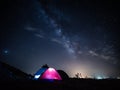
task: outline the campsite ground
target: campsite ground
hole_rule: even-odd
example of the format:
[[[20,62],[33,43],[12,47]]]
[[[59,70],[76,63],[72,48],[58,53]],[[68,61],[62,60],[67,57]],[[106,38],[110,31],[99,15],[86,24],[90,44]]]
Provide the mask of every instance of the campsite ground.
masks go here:
[[[1,81],[0,84],[0,90],[7,90],[5,89],[9,90],[7,89],[12,90],[26,90],[24,89],[28,90],[30,89],[31,90],[104,90],[102,89],[111,90],[120,90],[120,84],[119,86],[120,80],[112,79],[103,80],[87,79],[67,79],[69,80],[59,81],[42,81],[26,80],[28,81],[24,80],[10,81]]]

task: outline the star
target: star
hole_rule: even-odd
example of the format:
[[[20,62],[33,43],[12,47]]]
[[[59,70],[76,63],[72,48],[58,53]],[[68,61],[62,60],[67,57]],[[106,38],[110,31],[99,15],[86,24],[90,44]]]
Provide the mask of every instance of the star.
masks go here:
[[[5,49],[7,50],[3,50],[3,54],[6,55],[10,54],[9,53],[9,50]]]

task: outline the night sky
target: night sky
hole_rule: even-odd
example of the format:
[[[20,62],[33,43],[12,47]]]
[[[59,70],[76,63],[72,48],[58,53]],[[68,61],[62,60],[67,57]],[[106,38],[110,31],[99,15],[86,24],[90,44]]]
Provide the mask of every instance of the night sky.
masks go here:
[[[116,77],[120,76],[120,24],[119,26],[120,20],[120,5],[119,0],[90,0],[1,0],[0,3],[0,60],[13,66],[29,74],[34,74],[42,65],[47,64],[51,67],[53,67],[56,69],[61,69],[65,71],[70,77],[74,77],[77,72],[81,73],[85,77],[86,75],[92,77],[96,76],[109,77]]]

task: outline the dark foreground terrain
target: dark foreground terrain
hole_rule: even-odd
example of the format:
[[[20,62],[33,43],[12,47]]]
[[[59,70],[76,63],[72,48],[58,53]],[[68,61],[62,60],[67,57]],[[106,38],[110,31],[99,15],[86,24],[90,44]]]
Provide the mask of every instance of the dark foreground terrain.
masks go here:
[[[90,79],[85,79],[69,78],[64,78],[64,76],[62,81],[56,81],[40,80],[34,80],[34,76],[27,74],[20,70],[5,63],[1,62],[0,63],[0,90],[105,90],[103,89],[108,90],[120,90],[120,78],[119,80],[117,79],[106,79],[102,80]]]
[[[0,81],[0,90],[26,90],[24,89],[29,90],[104,90],[102,89],[109,90],[120,90],[120,80],[112,79],[102,80],[86,79],[68,79],[70,80],[58,81],[40,81],[28,80],[24,80],[8,81]]]

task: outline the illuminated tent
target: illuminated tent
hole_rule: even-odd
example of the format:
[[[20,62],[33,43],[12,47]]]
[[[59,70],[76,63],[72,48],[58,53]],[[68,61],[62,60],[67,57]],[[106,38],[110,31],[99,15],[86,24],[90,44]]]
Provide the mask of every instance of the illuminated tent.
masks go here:
[[[39,80],[37,79],[42,79],[55,80],[62,80],[61,76],[59,74],[54,68],[50,68],[50,67],[44,65],[41,69],[38,70],[34,76],[34,79]]]

